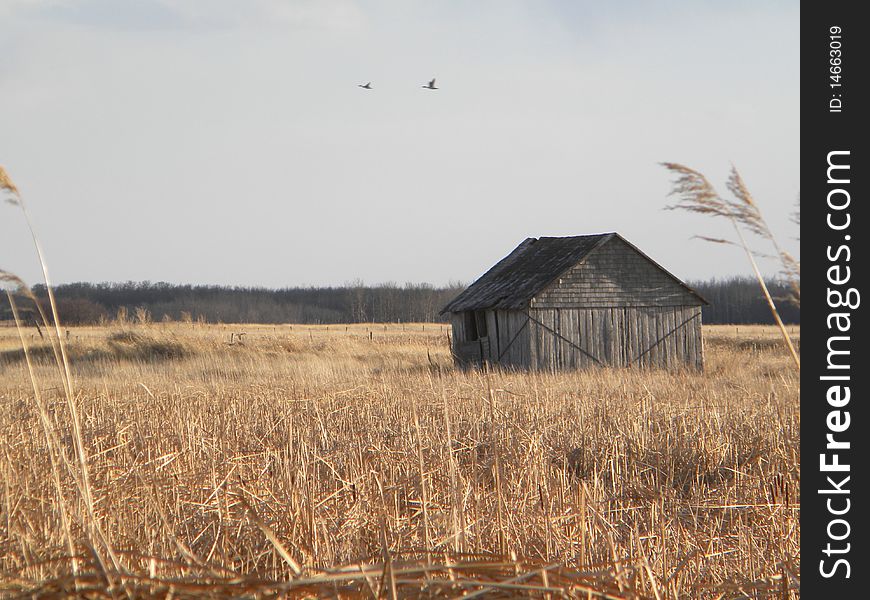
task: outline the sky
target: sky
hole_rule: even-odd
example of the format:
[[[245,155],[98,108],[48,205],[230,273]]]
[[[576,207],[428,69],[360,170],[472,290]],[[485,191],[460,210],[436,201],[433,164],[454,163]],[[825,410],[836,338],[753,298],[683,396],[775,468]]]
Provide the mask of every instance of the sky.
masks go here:
[[[617,231],[678,277],[692,280],[752,274],[744,254],[737,248],[700,241],[692,236],[733,237],[726,222],[666,209],[672,178],[660,162],[681,162],[704,173],[722,193],[732,164],[739,170],[782,246],[799,256],[798,227],[788,219],[799,199],[799,8],[797,2],[478,0],[0,0],[0,158],[29,208],[53,282],[153,281],[275,287],[394,282],[471,282],[527,237],[575,235]],[[0,267],[37,284],[40,271],[21,211],[5,202],[0,205]],[[766,274],[776,273],[776,262],[762,261]],[[420,87],[435,76],[438,91]],[[371,80],[372,91],[356,87]]]

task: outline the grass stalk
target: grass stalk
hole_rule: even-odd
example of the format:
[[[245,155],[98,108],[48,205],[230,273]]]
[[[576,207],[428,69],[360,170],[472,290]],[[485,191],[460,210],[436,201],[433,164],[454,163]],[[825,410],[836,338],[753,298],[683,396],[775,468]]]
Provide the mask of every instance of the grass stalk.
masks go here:
[[[744,237],[736,221],[732,218],[732,224],[737,235],[751,265],[755,276],[762,291],[775,322],[794,362],[797,369],[800,370],[800,360],[790,336],[785,326],[782,321],[773,299],[762,276],[752,252],[748,246]]]
[[[81,420],[77,409],[69,358],[61,329],[57,305],[50,279],[46,260],[26,204],[20,192],[4,169],[0,166],[0,187],[13,195],[12,204],[20,208],[35,248],[40,265],[52,315],[53,329],[60,355],[63,376],[62,381],[64,393],[72,424],[72,436],[75,453],[78,459],[83,497],[88,515],[87,524],[108,554],[116,572],[121,572],[121,565],[110,543],[104,534],[94,509],[94,501],[88,465],[87,451],[83,439]]]
[[[665,162],[661,164],[667,169],[677,175],[671,194],[681,197],[677,204],[666,207],[668,209],[681,209],[700,214],[716,217],[724,217],[729,220],[738,236],[740,246],[744,249],[775,322],[798,371],[800,370],[800,360],[787,330],[783,324],[778,311],[760,272],[753,253],[742,232],[741,227],[771,242],[793,287],[796,291],[796,298],[799,298],[799,284],[795,279],[799,274],[799,263],[781,249],[756,203],[738,172],[733,165],[727,186],[734,196],[734,200],[722,198],[703,174],[682,164]],[[708,241],[719,243],[733,243],[728,241],[698,236]]]
[[[62,528],[71,562],[73,575],[77,575],[79,571],[79,561],[76,554],[71,532],[68,514],[61,484],[60,473],[57,456],[63,454],[56,436],[44,402],[41,393],[32,359],[30,354],[29,345],[24,334],[24,328],[14,296],[10,291],[6,289],[6,294],[12,311],[15,324],[24,355],[28,373],[32,388],[35,402],[42,426],[51,467],[52,479],[56,493],[57,509],[61,519]]]

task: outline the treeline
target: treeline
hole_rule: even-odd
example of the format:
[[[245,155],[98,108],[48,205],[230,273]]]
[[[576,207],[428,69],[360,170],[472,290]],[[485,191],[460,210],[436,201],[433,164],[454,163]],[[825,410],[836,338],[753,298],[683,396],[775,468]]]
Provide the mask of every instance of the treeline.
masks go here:
[[[121,283],[79,283],[60,285],[55,289],[61,321],[70,325],[91,324],[119,319],[135,321],[193,321],[215,323],[308,323],[395,322],[435,322],[445,320],[438,313],[443,306],[464,288],[459,284],[441,287],[424,284],[386,284],[374,286],[351,284],[339,287],[317,287],[276,289],[139,282]],[[703,308],[703,322],[739,324],[774,322],[756,282],[749,278],[728,278],[689,283],[712,304]],[[788,286],[781,281],[770,281],[769,286],[774,297],[783,298],[778,303],[782,319],[788,323],[800,323],[799,307],[787,302]],[[33,289],[40,298],[45,298],[45,289],[37,286]],[[6,307],[0,313],[0,318],[11,318]]]
[[[203,285],[177,285],[165,283],[129,282],[96,284],[84,283],[64,284],[55,288],[61,322],[72,324],[87,324],[116,319],[147,321],[192,321],[214,323],[314,323],[391,322],[431,322],[443,320],[437,312],[463,288],[459,285],[437,288],[427,284],[408,284],[401,286],[391,283],[374,286],[352,284],[340,287],[316,287],[276,289]],[[44,289],[37,286],[34,290],[39,297],[45,296]]]
[[[713,324],[774,324],[769,307],[755,279],[747,277],[734,277],[725,279],[713,279],[706,281],[687,283],[711,304],[702,308],[702,318],[704,323]],[[784,323],[793,324],[800,324],[800,306],[790,301],[791,289],[788,283],[780,280],[765,281],[768,289],[776,304],[777,309]]]

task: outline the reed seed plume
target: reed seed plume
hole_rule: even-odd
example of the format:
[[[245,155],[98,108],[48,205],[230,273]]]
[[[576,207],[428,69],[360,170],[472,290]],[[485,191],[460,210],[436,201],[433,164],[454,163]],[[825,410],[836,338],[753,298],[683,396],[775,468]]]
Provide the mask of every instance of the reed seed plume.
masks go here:
[[[0,189],[5,190],[16,197],[16,198],[9,198],[8,201],[14,204],[17,203],[17,196],[19,195],[18,189],[15,185],[5,168],[0,164]]]
[[[679,196],[678,203],[664,207],[669,210],[679,209],[702,214],[727,217],[733,217],[729,204],[722,200],[712,185],[704,175],[697,171],[681,164],[666,162],[660,164],[678,176],[672,183],[672,190],[669,195]]]
[[[793,255],[782,249],[762,215],[759,207],[756,203],[736,168],[732,165],[731,173],[728,180],[728,188],[738,201],[731,203],[736,220],[743,225],[746,229],[768,241],[773,245],[782,268],[781,272],[788,282],[792,291],[787,300],[799,306],[800,302],[800,265]],[[789,218],[799,226],[799,208],[797,213],[793,213]]]
[[[734,218],[748,230],[753,233],[776,244],[775,239],[762,216],[758,207],[736,168],[732,165],[731,171],[727,183],[727,187],[737,201],[728,201]]]
[[[671,194],[679,197],[678,203],[664,207],[669,210],[679,209],[695,213],[728,218],[736,227],[741,226],[747,231],[768,241],[774,246],[776,257],[753,250],[748,250],[757,258],[777,258],[781,264],[781,273],[787,280],[792,291],[787,300],[800,306],[800,268],[799,261],[786,251],[781,248],[763,216],[759,207],[737,169],[732,165],[726,186],[733,196],[722,198],[706,177],[698,171],[677,163],[664,162],[663,166],[678,176],[673,182]],[[720,238],[708,238],[704,236],[693,236],[713,243],[730,243]],[[798,209],[790,217],[793,222],[800,226],[799,202]]]
[[[790,283],[791,291],[788,300],[797,306],[800,306],[800,262],[788,252],[783,252],[782,256],[785,274]],[[796,202],[796,210],[790,214],[790,219],[798,228],[798,234],[795,238],[799,243],[800,239],[800,197]]]
[[[783,272],[789,283],[790,291],[786,300],[799,307],[801,298],[800,294],[801,290],[800,285],[800,262],[784,250],[781,254],[781,259],[783,266]]]
[[[7,284],[11,284],[12,287],[12,291],[16,291],[29,290],[25,282],[21,278],[14,274],[1,268],[0,269],[0,282]]]
[[[776,251],[792,289],[791,300],[800,304],[799,263],[789,254],[782,250],[769,228],[752,196],[739,173],[733,165],[726,185],[734,198],[725,199],[721,197],[706,177],[699,172],[679,163],[665,162],[661,165],[676,175],[670,194],[679,197],[678,203],[664,207],[669,210],[679,209],[701,214],[728,218],[740,242],[734,243],[720,238],[696,237],[713,243],[739,245],[745,252],[774,319],[797,368],[800,369],[800,361],[793,343],[783,323],[755,259],[759,254],[750,248],[743,233],[743,229],[771,242]]]

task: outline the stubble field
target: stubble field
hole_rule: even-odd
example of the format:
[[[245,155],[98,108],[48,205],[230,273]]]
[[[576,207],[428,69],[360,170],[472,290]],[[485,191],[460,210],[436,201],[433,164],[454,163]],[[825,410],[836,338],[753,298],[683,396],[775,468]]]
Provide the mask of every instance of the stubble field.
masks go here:
[[[33,328],[24,332],[40,393],[36,398],[16,328],[0,328],[0,595],[81,593],[148,597],[213,595],[382,597],[425,595],[429,597],[534,595],[612,598],[797,598],[799,581],[799,375],[772,327],[705,327],[706,372],[612,369],[559,373],[456,371],[447,346],[448,327],[439,324],[284,326],[114,323],[108,326],[66,330],[80,429],[78,436],[51,348]]]

